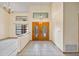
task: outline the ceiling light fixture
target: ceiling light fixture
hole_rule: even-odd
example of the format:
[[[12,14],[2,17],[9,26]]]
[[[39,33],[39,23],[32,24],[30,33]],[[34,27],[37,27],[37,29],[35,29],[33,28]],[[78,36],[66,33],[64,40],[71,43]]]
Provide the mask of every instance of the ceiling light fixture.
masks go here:
[[[12,4],[10,2],[7,2],[3,3],[3,6],[4,10],[5,10],[10,14],[14,12],[12,8]]]

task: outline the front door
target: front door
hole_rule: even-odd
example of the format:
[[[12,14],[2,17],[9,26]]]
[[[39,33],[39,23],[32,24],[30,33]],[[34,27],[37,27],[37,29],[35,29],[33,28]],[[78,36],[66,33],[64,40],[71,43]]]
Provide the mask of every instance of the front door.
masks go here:
[[[32,40],[35,41],[44,41],[49,40],[49,22],[33,22],[32,25]]]

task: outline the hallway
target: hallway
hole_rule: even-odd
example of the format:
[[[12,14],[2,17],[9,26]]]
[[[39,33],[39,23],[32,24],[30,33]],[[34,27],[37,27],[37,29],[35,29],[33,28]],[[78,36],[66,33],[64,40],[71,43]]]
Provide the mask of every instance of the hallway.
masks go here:
[[[31,41],[18,55],[25,56],[63,56],[64,55],[54,44],[50,41]]]
[[[10,2],[4,3],[0,2],[0,55],[13,56],[44,56],[79,56],[79,25],[79,3],[73,2],[42,2]],[[65,53],[65,54],[63,53],[64,51]]]

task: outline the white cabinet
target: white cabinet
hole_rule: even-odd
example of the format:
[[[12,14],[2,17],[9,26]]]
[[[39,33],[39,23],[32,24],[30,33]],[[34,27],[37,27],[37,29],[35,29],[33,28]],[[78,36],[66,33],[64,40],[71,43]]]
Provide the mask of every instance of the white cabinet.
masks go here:
[[[31,39],[30,35],[31,37],[30,33],[26,33],[24,36],[18,37],[18,52],[20,52],[27,44]]]

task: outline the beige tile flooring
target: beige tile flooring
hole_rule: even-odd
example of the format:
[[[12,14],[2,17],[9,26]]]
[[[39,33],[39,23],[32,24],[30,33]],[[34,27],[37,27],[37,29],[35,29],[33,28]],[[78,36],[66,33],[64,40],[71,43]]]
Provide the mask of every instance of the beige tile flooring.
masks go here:
[[[64,54],[50,41],[32,41],[22,50],[23,51],[19,53],[18,56],[59,56],[72,55],[77,55],[75,54]]]

